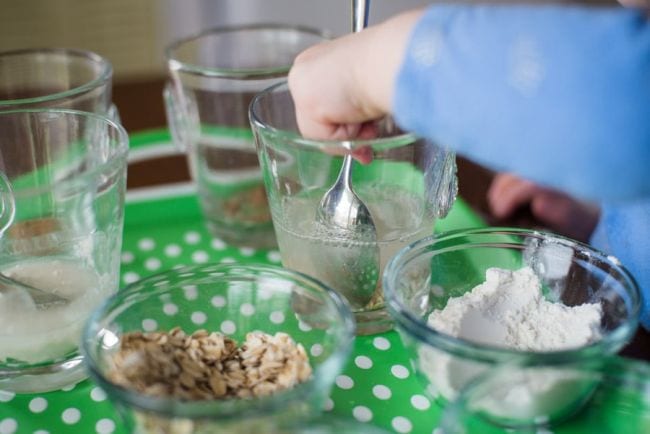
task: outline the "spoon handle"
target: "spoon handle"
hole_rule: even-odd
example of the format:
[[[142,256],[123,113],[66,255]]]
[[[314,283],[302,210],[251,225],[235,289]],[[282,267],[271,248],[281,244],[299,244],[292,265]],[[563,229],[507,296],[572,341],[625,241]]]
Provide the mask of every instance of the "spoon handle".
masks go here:
[[[352,0],[352,32],[358,32],[362,30],[367,27],[369,14],[370,4],[370,0]]]

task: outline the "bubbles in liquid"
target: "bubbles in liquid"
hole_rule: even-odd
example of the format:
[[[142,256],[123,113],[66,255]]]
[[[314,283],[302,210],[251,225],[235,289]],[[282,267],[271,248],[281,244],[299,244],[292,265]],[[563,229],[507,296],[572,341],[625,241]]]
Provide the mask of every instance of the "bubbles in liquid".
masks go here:
[[[345,255],[346,251],[359,245],[376,244],[379,250],[380,261],[379,276],[386,264],[395,253],[405,246],[416,240],[429,235],[433,232],[434,217],[423,209],[422,200],[404,189],[383,187],[363,190],[363,200],[370,210],[376,227],[377,242],[367,242],[362,233],[355,238],[350,238],[350,233],[319,224],[315,218],[317,208],[324,191],[315,191],[304,197],[286,197],[280,210],[276,210],[276,232],[284,266],[313,276],[336,289],[339,276],[322,273],[319,264],[323,254]],[[381,297],[381,279],[378,279],[377,294]]]

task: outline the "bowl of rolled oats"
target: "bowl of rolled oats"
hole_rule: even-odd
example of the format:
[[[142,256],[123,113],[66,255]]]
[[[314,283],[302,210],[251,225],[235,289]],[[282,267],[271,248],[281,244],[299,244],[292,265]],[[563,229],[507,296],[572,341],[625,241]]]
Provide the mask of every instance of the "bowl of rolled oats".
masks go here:
[[[146,434],[285,432],[318,414],[349,354],[354,336],[354,320],[348,305],[336,292],[310,277],[274,266],[229,264],[208,265],[179,268],[158,274],[131,284],[106,301],[92,316],[85,326],[82,347],[89,375],[106,393],[116,406],[130,432]]]

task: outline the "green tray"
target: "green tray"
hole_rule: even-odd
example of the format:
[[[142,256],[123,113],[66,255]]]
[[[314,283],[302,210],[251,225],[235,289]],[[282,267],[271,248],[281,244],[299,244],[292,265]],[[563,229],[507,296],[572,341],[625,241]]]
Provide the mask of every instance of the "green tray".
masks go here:
[[[124,285],[145,276],[183,264],[235,261],[280,264],[280,257],[277,251],[233,247],[211,237],[204,226],[197,199],[190,184],[179,184],[133,191],[127,194],[122,260],[121,281]],[[325,412],[370,423],[396,432],[431,433],[437,425],[442,409],[426,398],[422,387],[416,379],[405,350],[396,332],[392,331],[378,335],[358,337],[349,361],[333,389]],[[101,390],[87,379],[70,389],[48,393],[16,395],[0,391],[0,434],[13,433],[61,434],[74,433],[126,434],[118,415]],[[157,130],[131,135],[131,160],[145,159],[176,152],[170,142],[169,136],[165,131]],[[485,226],[483,222],[460,198],[454,205],[448,217],[436,223],[436,231]]]

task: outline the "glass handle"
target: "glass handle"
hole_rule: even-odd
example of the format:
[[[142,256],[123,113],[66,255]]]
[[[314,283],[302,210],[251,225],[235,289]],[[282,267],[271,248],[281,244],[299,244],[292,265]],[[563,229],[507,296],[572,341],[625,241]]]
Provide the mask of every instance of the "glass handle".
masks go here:
[[[4,173],[5,172],[0,171],[0,238],[13,222],[15,215],[15,201],[12,188],[10,182]]]

